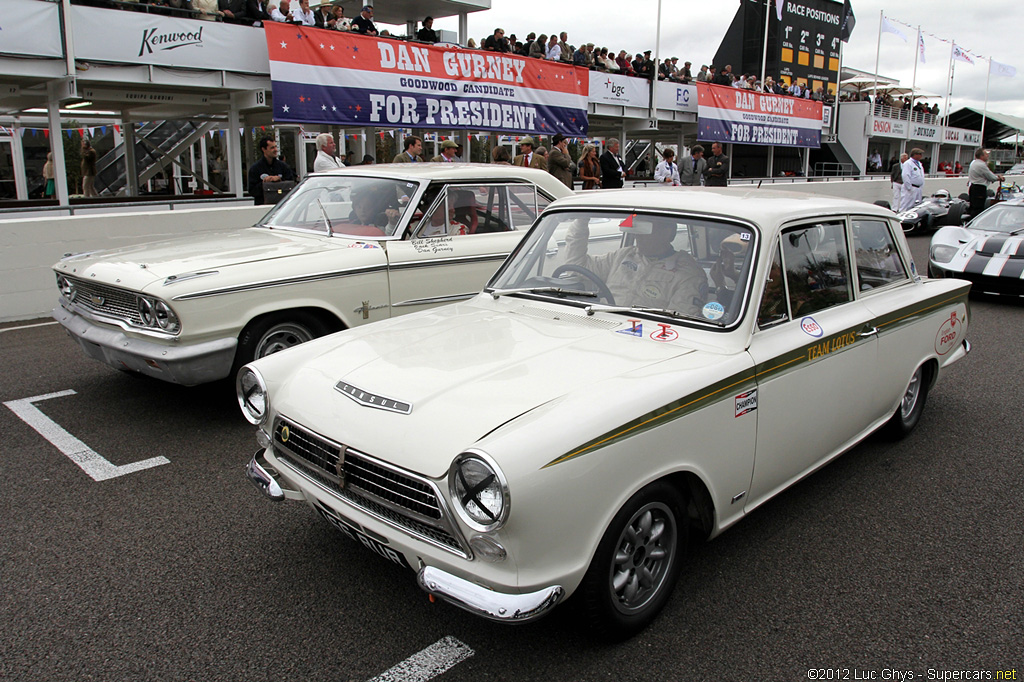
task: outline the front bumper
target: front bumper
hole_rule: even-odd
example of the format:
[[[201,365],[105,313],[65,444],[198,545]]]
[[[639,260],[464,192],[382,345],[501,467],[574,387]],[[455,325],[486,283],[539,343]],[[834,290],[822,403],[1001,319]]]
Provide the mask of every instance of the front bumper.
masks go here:
[[[134,371],[168,382],[189,386],[215,381],[229,376],[234,359],[238,339],[231,337],[186,346],[168,345],[130,336],[120,329],[100,325],[61,305],[53,310],[52,315],[89,356],[116,369]]]
[[[534,592],[523,594],[515,594],[496,591],[452,574],[438,567],[421,565],[417,578],[419,586],[430,594],[481,617],[500,622],[513,623],[522,623],[542,617],[561,601],[565,594],[564,588],[559,585],[548,586]],[[265,496],[274,501],[289,499],[304,499],[304,494],[288,485],[286,481],[266,459],[264,450],[258,450],[246,467],[246,476]]]

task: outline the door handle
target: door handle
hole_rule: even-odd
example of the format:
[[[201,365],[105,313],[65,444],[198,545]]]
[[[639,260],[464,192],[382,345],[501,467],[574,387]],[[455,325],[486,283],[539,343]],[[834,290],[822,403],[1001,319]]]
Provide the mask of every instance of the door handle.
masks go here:
[[[871,327],[870,329],[866,329],[858,333],[857,336],[861,338],[870,336],[877,335],[878,331],[878,327]]]

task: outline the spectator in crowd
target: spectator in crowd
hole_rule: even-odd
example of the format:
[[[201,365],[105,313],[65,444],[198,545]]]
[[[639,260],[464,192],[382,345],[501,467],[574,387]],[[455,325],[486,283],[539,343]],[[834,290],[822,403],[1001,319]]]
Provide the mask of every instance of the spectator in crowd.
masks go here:
[[[269,5],[269,12],[272,20],[277,22],[286,23],[294,23],[290,11],[290,0],[279,0],[279,4],[277,6]]]
[[[655,170],[654,177],[655,181],[671,186],[679,186],[681,182],[679,171],[679,167],[675,164],[674,159],[675,153],[671,148],[667,148],[662,152],[663,160],[658,165]]]
[[[335,157],[336,145],[333,135],[330,133],[322,133],[317,136],[316,140],[317,154],[313,166],[313,172],[321,172],[342,167],[342,163]]]
[[[716,84],[730,86],[732,85],[732,65],[726,65],[721,72],[716,75],[713,82]]]
[[[467,43],[467,48],[470,49],[478,49],[477,43],[476,43],[475,39],[471,38],[470,38]]]
[[[441,145],[441,153],[430,160],[431,162],[440,163],[451,163],[455,162],[456,151],[458,147],[457,143],[452,140],[444,140]]]
[[[547,148],[542,145],[536,148],[536,154],[541,157],[544,161],[546,166],[548,158],[548,152]],[[547,170],[547,168],[544,169]]]
[[[708,69],[709,67],[706,65],[701,65],[700,69],[696,78],[697,82],[710,82],[711,78]]]
[[[970,165],[968,171],[970,214],[975,216],[984,209],[984,205],[987,197],[987,191],[988,184],[998,181],[1003,182],[1006,176],[994,174],[988,167],[989,151],[980,147],[975,152],[975,158]]]
[[[902,164],[903,189],[900,210],[904,212],[920,201],[922,197],[925,178],[925,171],[921,161],[925,152],[919,148],[913,148],[910,153],[910,158]]]
[[[683,67],[680,72],[679,77],[680,82],[684,84],[690,84],[693,80],[693,76],[691,70],[691,61],[685,61]]]
[[[561,48],[561,61],[566,62],[571,62],[572,60],[573,51],[567,41],[567,33],[563,31],[560,33],[558,46]]]
[[[529,52],[528,56],[532,58],[543,59],[546,57],[547,43],[547,35],[541,34],[538,38],[530,43]]]
[[[628,55],[625,50],[620,50],[618,57],[615,60],[621,74],[631,76],[636,75],[629,60]]]
[[[373,165],[375,162],[374,157],[368,154],[364,154],[364,156],[360,165]]]
[[[642,53],[636,53],[632,62],[631,63],[631,67],[633,71],[636,76],[640,76],[642,74],[644,62]]]
[[[423,21],[422,28],[417,32],[416,37],[419,40],[425,42],[434,43],[438,42],[438,38],[437,33],[432,29],[433,21],[432,16],[426,16]]]
[[[373,7],[370,5],[365,5],[362,8],[359,16],[354,18],[352,22],[352,30],[359,33],[372,36],[378,35],[378,31],[373,21]]]
[[[523,56],[529,56],[532,46],[536,39],[536,35],[535,32],[530,32],[520,48],[518,45],[515,51]]]
[[[500,28],[496,28],[493,34],[484,41],[483,50],[505,53],[511,52],[511,48],[509,44],[509,40],[505,38],[505,34],[504,30]]]
[[[254,22],[259,22],[258,25],[262,25],[262,22],[270,21],[271,19],[269,12],[268,4],[266,0],[246,0],[246,14],[248,18]]]
[[[803,90],[799,82],[794,80],[789,88],[789,95],[796,97],[802,97],[803,93]]]
[[[658,80],[671,80],[672,76],[672,69],[671,60],[663,60],[658,67]]]
[[[330,0],[326,0],[319,3],[314,14],[315,25],[319,28],[334,29],[336,21],[333,5]]]
[[[52,152],[47,152],[47,160],[44,165],[42,171],[42,176],[45,182],[43,198],[46,199],[53,197],[55,193],[55,176],[53,158]]]
[[[218,7],[223,15],[224,21],[231,23],[251,26],[253,22],[246,14],[246,0],[219,0]]]
[[[697,144],[690,148],[691,154],[689,158],[680,162],[680,181],[683,186],[701,186],[706,166],[706,162],[703,157],[704,149],[701,145]]]
[[[340,4],[336,4],[333,9],[334,9],[335,20],[334,29],[341,31],[351,31],[351,20],[344,16],[344,9]]]
[[[83,138],[81,148],[81,165],[80,169],[82,178],[83,195],[86,197],[94,197],[98,195],[94,187],[94,183],[96,174],[96,167],[97,155],[88,138]]]
[[[601,176],[601,165],[598,159],[597,150],[596,146],[588,143],[583,147],[578,164],[580,178],[583,182],[583,189],[586,190],[600,188],[602,183]]]
[[[881,170],[882,159],[880,154],[877,148],[873,150],[868,159],[868,171],[876,171]]]
[[[354,159],[354,152],[350,150],[345,154],[344,160],[342,161],[343,165],[348,166],[352,166],[356,165]]]
[[[653,60],[650,59],[651,50],[645,50],[641,60],[641,65],[639,69],[636,67],[636,63],[634,61],[634,68],[637,76],[653,80],[655,76],[655,66]]]
[[[902,203],[902,189],[903,185],[902,170],[902,164],[909,158],[909,154],[903,153],[897,160],[894,156],[890,164],[890,177],[892,188],[892,201],[890,206],[894,211],[899,210]]]
[[[618,138],[610,138],[606,143],[606,150],[600,157],[600,163],[602,174],[602,186],[607,189],[622,188],[626,174],[626,164],[619,155],[620,145]]]
[[[572,60],[574,65],[579,66],[587,66],[587,58],[586,45],[582,45],[574,52]]]
[[[199,12],[199,19],[214,21],[224,16],[224,13],[220,11],[218,0],[191,0],[192,9]]]
[[[493,163],[501,165],[511,165],[510,160],[511,157],[509,151],[506,147],[499,145],[494,148],[491,154]]]
[[[254,199],[255,205],[262,205],[264,201],[263,182],[295,181],[295,175],[291,168],[278,158],[278,147],[274,137],[266,136],[259,141],[262,157],[250,167],[248,173],[248,187],[249,193]]]
[[[519,143],[521,153],[514,158],[512,165],[534,168],[538,168],[542,170],[547,170],[547,164],[546,159],[534,152],[534,141],[532,137],[527,136],[522,138]]]
[[[309,5],[309,0],[298,0],[298,7],[293,7],[292,12],[293,21],[304,26],[316,26],[315,16]]]
[[[554,61],[561,61],[562,50],[558,43],[558,37],[553,33],[550,37],[550,39],[547,45],[545,58]]]
[[[410,136],[405,138],[404,143],[404,151],[396,155],[393,159],[392,163],[423,162],[421,154],[423,147],[422,139],[417,136]]]
[[[707,164],[704,172],[705,186],[715,186],[724,187],[728,185],[729,169],[729,158],[724,154],[722,146],[720,142],[714,142],[712,145],[712,154],[711,158],[707,160]]]
[[[552,148],[548,156],[548,169],[551,174],[570,189],[573,189],[573,177],[575,166],[568,152],[568,139],[563,135],[559,133],[554,135],[552,139]]]

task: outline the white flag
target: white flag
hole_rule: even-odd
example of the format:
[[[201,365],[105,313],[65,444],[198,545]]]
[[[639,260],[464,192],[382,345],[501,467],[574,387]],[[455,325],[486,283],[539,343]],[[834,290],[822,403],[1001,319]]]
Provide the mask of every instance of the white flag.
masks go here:
[[[990,59],[990,73],[996,75],[1008,77],[1016,77],[1016,68],[1010,65],[1004,64]]]
[[[776,0],[775,4],[776,6],[777,19],[781,22],[782,20],[782,13],[785,0]]]
[[[923,37],[919,32],[919,58],[921,63],[926,63],[925,54],[925,45]]]
[[[957,60],[962,61],[974,65],[974,61],[970,54],[959,46],[954,43],[953,46],[953,58]]]
[[[897,28],[883,16],[882,20],[881,29],[884,32],[888,32],[894,34],[905,42],[909,41],[907,37],[901,30]]]

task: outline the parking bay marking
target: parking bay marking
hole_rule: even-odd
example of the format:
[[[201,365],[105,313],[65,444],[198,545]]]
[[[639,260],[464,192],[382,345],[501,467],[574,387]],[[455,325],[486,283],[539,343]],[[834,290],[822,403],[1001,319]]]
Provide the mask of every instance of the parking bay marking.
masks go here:
[[[442,674],[457,664],[473,656],[475,652],[468,646],[452,636],[447,636],[369,681],[370,682],[424,682]]]
[[[96,481],[102,481],[161,465],[171,463],[166,457],[160,456],[125,465],[114,465],[71,434],[39,410],[34,403],[77,394],[73,389],[23,399],[5,402],[6,406],[82,469],[86,473]]]

